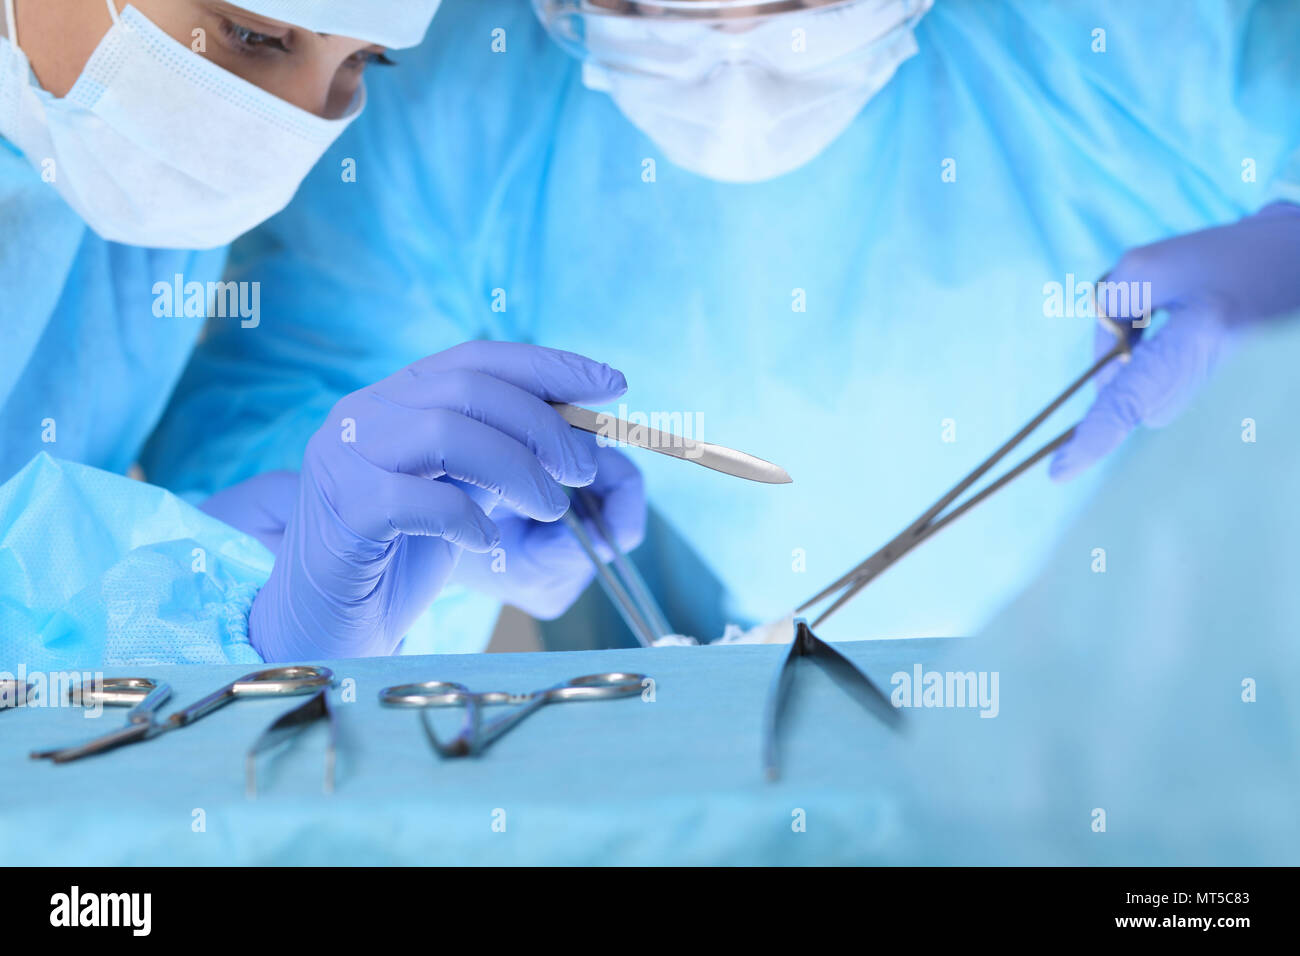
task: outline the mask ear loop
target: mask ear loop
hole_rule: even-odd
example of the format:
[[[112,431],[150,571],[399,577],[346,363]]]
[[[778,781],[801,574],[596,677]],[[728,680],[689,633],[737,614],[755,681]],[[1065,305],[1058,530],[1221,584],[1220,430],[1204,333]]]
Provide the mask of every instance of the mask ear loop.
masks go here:
[[[120,24],[119,13],[113,0],[105,0],[108,9],[114,25]],[[6,0],[6,3],[12,2],[12,0]]]
[[[6,26],[6,34],[9,41],[14,48],[18,49],[17,25],[16,16],[14,10],[14,0],[4,0],[4,6]]]

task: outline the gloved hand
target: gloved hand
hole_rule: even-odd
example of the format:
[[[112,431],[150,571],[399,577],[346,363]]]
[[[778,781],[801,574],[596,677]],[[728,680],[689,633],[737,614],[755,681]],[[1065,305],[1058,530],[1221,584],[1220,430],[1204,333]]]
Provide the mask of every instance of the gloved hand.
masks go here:
[[[574,354],[519,343],[470,342],[416,362],[383,381],[342,398],[307,445],[295,505],[270,577],[254,601],[249,624],[250,642],[267,661],[391,654],[414,620],[428,607],[451,573],[462,550],[486,553],[498,545],[501,532],[462,488],[473,485],[517,513],[541,521],[555,521],[569,508],[563,485],[584,486],[593,481],[597,465],[589,447],[546,401],[604,402],[623,394],[627,384],[619,371]]]
[[[273,553],[278,553],[286,526],[297,501],[298,473],[290,471],[274,471],[255,476],[213,495],[200,505],[200,510],[237,529],[256,538]]]
[[[1142,329],[1131,329],[1131,320],[1118,319],[1136,343],[1128,363],[1110,362],[1096,377],[1100,392],[1069,443],[1054,455],[1049,472],[1057,481],[1072,478],[1115,449],[1139,423],[1160,428],[1178,416],[1230,346],[1250,325],[1300,309],[1300,206],[1279,201],[1235,223],[1164,240],[1126,253],[1104,281],[1113,283],[1150,282],[1150,311],[1167,310],[1166,323],[1155,333],[1138,342]],[[1098,358],[1115,344],[1112,333],[1100,327],[1094,342]],[[1097,306],[1109,316],[1117,313],[1100,294]]]
[[[553,619],[568,609],[593,579],[596,570],[571,531],[562,522],[550,523],[537,521],[501,506],[491,511],[492,519],[501,532],[500,547],[489,553],[463,553],[452,579],[517,607],[538,619]],[[575,432],[578,439],[588,446],[597,464],[596,478],[587,490],[601,501],[601,518],[624,554],[640,544],[645,534],[646,504],[642,476],[633,463],[615,447],[598,447],[594,436]],[[612,554],[590,519],[583,520],[602,560],[612,560]]]

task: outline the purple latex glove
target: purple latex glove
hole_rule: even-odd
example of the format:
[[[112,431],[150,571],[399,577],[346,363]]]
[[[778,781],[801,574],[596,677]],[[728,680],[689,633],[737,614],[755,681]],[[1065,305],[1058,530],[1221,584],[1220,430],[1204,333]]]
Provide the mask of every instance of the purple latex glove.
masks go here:
[[[1150,282],[1150,311],[1165,310],[1169,315],[1159,331],[1139,341],[1142,329],[1131,329],[1132,357],[1127,363],[1111,362],[1095,377],[1100,393],[1070,440],[1053,458],[1049,473],[1056,480],[1071,479],[1114,450],[1140,424],[1158,428],[1176,419],[1234,341],[1253,324],[1300,309],[1300,206],[1279,201],[1235,223],[1164,240],[1126,253],[1105,280],[1112,283]],[[1094,342],[1098,358],[1115,344],[1113,334],[1100,327]],[[1100,295],[1098,308],[1110,315],[1117,314]]]
[[[502,534],[499,548],[487,553],[463,553],[453,580],[515,606],[540,619],[551,620],[566,611],[588,586],[596,571],[571,531],[562,523],[545,523],[512,512],[506,507],[496,507],[489,513]],[[643,480],[637,467],[615,447],[599,448],[593,435],[575,433],[590,449],[597,463],[596,478],[587,490],[601,501],[601,518],[624,554],[640,544],[645,534],[646,504]],[[612,555],[590,519],[583,520],[602,560],[611,561]]]
[[[273,553],[278,553],[286,527],[297,500],[299,473],[288,471],[274,471],[253,477],[215,494],[200,505],[200,510],[237,529],[258,539]]]
[[[501,532],[460,485],[482,489],[514,512],[539,521],[556,521],[569,508],[563,485],[585,486],[594,479],[597,465],[589,447],[546,401],[604,402],[623,394],[627,386],[620,372],[572,353],[513,343],[470,342],[417,362],[385,380],[342,398],[307,445],[296,503],[270,577],[254,601],[249,624],[250,642],[267,661],[338,658],[391,654],[414,620],[429,606],[452,572],[462,551],[489,552],[499,544]]]

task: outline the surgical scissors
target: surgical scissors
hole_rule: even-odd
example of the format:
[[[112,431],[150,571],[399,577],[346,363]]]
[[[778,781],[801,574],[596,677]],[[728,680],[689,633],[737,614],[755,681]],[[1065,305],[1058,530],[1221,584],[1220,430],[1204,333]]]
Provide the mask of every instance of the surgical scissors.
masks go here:
[[[156,735],[162,730],[155,721],[155,713],[170,698],[171,689],[168,684],[147,678],[123,677],[102,679],[69,687],[68,697],[70,702],[83,705],[131,706],[125,727],[77,745],[32,752],[30,756],[35,759],[49,759],[56,763],[63,763],[100,753]]]
[[[569,489],[573,506],[563,516],[564,521],[594,566],[600,585],[627,625],[642,646],[653,646],[656,640],[672,632],[664,614],[637,568],[623,553],[602,515],[599,499],[584,489]],[[610,565],[604,562],[583,523],[584,518],[588,518],[613,556]]]
[[[129,714],[127,727],[81,745],[49,751],[33,752],[33,758],[47,758],[59,764],[103,752],[126,744],[149,740],[167,731],[185,726],[239,697],[302,695],[332,684],[333,674],[329,667],[294,665],[266,669],[246,674],[183,710],[173,713],[162,723],[156,722],[156,712],[171,695],[170,686],[141,678],[110,678],[102,682],[102,690],[81,690],[81,700],[99,701],[109,705],[137,704]]]
[[[644,673],[610,672],[573,678],[547,688],[523,694],[503,692],[473,692],[463,684],[440,681],[427,681],[384,688],[379,695],[381,704],[394,707],[419,708],[421,721],[426,736],[434,750],[442,757],[455,757],[480,754],[492,743],[528,716],[549,703],[578,700],[593,700],[632,696],[641,693],[648,678]],[[438,738],[429,721],[427,708],[463,705],[467,709],[460,733],[448,744]],[[522,704],[513,711],[483,726],[480,709],[483,705]]]
[[[242,676],[188,707],[169,716],[164,727],[170,729],[186,726],[238,698],[249,697],[303,695],[333,684],[333,672],[327,667],[311,665],[292,665],[265,669]]]
[[[1072,426],[1047,443],[967,500],[944,513],[957,499],[1019,445],[1097,373],[1113,359],[1127,360],[1131,352],[1129,337],[1124,327],[1098,310],[1099,321],[1116,337],[1116,344],[1054,399],[1019,431],[969,473],[911,524],[869,557],[795,609],[797,615],[839,591],[838,597],[811,624],[816,627],[843,606],[872,581],[913,549],[1015,479],[1070,440],[1075,430]]]

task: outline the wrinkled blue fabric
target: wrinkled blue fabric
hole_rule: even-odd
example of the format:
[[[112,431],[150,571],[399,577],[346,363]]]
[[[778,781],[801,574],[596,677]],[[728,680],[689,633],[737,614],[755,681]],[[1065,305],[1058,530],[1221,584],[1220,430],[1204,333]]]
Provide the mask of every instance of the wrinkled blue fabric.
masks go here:
[[[622,373],[580,355],[512,343],[469,342],[419,361],[340,400],[308,444],[295,501],[270,579],[256,598],[250,621],[251,642],[268,661],[386,655],[393,653],[411,625],[432,604],[464,552],[494,553],[503,577],[528,578],[531,569],[521,523],[555,523],[570,507],[565,488],[591,485],[598,469],[594,449],[547,402],[607,402],[627,388]],[[489,516],[498,511],[512,532],[509,540]]]
[[[1300,307],[1300,205],[1279,201],[1238,222],[1169,239],[1127,252],[1098,289],[1098,308],[1118,321],[1134,344],[1129,362],[1111,361],[1094,379],[1101,391],[1068,444],[1055,455],[1050,468],[1053,478],[1070,479],[1115,449],[1139,425],[1159,427],[1172,421],[1186,406],[1239,337],[1261,321],[1287,316]],[[1098,360],[1116,344],[1112,332],[1099,327],[1094,347]],[[1162,328],[1144,336],[1149,311],[1165,312]]]
[[[6,342],[0,361],[0,469],[4,571],[0,575],[0,661],[87,665],[107,661],[190,661],[257,660],[246,639],[248,609],[269,564],[245,539],[154,487],[70,464],[71,460],[121,474],[132,465],[161,413],[205,321],[173,296],[175,286],[219,280],[226,251],[192,252],[141,249],[105,242],[88,229],[23,156],[0,138],[0,311]],[[190,571],[195,547],[207,555],[207,572]]]
[[[473,336],[517,340],[601,355],[628,375],[628,411],[684,413],[707,439],[743,449],[787,467],[795,483],[778,488],[741,482],[655,455],[633,452],[654,511],[638,559],[676,629],[710,639],[727,624],[777,617],[885,542],[1019,427],[1090,364],[1094,319],[1068,291],[1103,274],[1129,248],[1241,218],[1287,186],[1300,140],[1296,61],[1289,53],[1300,9],[1284,4],[1015,2],[997,7],[940,2],[917,26],[918,51],[833,145],[806,167],[767,184],[715,184],[672,167],[605,97],[581,86],[580,67],[550,42],[523,3],[447,1],[427,42],[370,84],[370,104],[285,212],[238,246],[235,276],[262,281],[265,320],[257,331],[219,326],[197,355],[150,453],[150,468],[175,486],[213,491],[261,471],[295,466],[308,439],[336,398],[421,356]],[[1023,585],[1100,476],[1054,486],[1043,469],[1020,480],[891,569],[826,626],[828,638],[970,634]],[[620,626],[594,589],[547,634],[571,647],[610,642]],[[1060,415],[1060,428],[1084,414],[1091,396],[1081,393]],[[467,41],[501,27],[509,52]],[[355,183],[339,178],[344,159],[355,161]],[[1066,309],[1049,310],[1049,285]],[[182,443],[202,422],[204,441]]]
[[[0,487],[0,667],[8,671],[161,663],[255,663],[261,660],[248,641],[248,616],[254,597],[271,569],[271,555],[263,546],[155,486],[42,454]]]

